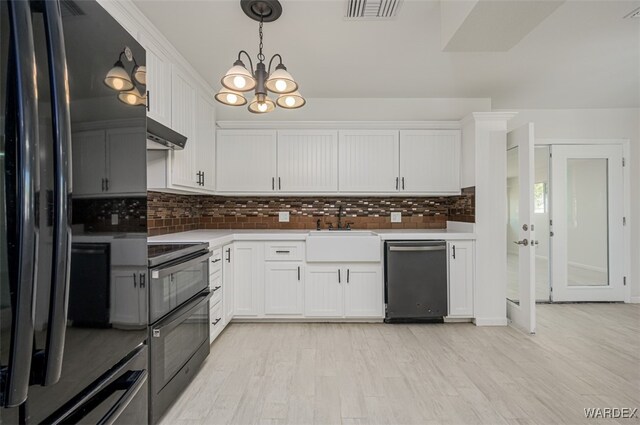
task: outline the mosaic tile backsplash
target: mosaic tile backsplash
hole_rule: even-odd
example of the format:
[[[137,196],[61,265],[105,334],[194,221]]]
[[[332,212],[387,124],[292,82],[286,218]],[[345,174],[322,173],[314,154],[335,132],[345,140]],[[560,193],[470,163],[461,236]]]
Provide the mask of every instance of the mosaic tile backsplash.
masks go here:
[[[114,198],[92,199],[74,199],[72,205],[72,224],[85,223],[84,232],[147,232],[147,198],[143,197],[133,197],[131,198]],[[112,217],[114,214],[118,216],[118,224],[112,224]]]
[[[336,226],[339,207],[343,207],[343,223],[351,223],[353,229],[407,228],[412,229],[433,229],[446,228],[446,220],[473,222],[475,217],[475,188],[464,188],[460,196],[390,198],[371,197],[230,197],[195,195],[180,195],[157,192],[148,192],[148,221],[149,235],[157,235],[199,229],[315,229],[319,219],[323,229],[331,225]],[[278,218],[279,211],[289,211],[291,220],[286,223],[279,223]],[[391,223],[390,212],[402,212],[402,223]]]

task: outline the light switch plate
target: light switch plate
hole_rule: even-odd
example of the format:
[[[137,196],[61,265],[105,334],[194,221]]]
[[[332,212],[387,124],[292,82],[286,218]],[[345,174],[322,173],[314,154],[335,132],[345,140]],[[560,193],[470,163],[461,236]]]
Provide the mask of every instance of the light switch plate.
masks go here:
[[[289,213],[290,212],[279,212],[279,222],[289,222],[289,217],[290,219]]]
[[[118,225],[119,221],[119,217],[118,214],[111,214],[111,224],[114,225]]]
[[[401,212],[391,212],[391,222],[394,223],[400,223],[402,220]]]

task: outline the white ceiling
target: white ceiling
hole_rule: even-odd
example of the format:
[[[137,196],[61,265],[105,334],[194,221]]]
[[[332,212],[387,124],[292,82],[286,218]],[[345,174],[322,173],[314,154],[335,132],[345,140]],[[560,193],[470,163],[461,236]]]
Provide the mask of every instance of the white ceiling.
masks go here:
[[[299,82],[304,96],[311,98],[491,98],[493,108],[603,108],[640,106],[640,19],[622,19],[626,14],[640,5],[639,1],[567,1],[507,52],[443,52],[440,48],[440,1],[405,0],[396,18],[388,21],[356,21],[343,19],[345,1],[282,0],[283,14],[279,20],[264,26],[265,55],[281,53],[289,70]],[[220,78],[232,64],[239,50],[245,49],[254,57],[257,53],[257,24],[242,13],[239,0],[168,0],[162,1],[134,0],[142,11],[210,84],[217,91]]]

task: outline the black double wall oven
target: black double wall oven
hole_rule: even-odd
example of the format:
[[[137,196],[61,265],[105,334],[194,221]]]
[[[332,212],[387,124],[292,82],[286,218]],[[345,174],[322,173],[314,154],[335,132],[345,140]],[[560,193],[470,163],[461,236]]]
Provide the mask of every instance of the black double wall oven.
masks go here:
[[[197,370],[209,353],[209,300],[212,295],[209,290],[209,259],[212,255],[206,243],[194,244],[149,244],[150,301],[149,306],[150,323],[149,330],[150,365],[150,423],[157,423],[162,415],[192,379]]]

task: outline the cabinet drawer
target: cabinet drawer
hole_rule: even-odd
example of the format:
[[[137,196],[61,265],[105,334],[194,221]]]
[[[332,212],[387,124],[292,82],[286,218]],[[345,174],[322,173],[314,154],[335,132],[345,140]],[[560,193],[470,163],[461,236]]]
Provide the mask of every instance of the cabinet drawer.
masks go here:
[[[217,272],[221,271],[222,267],[222,249],[220,247],[212,249],[212,256],[210,259],[210,266],[209,270],[211,276],[212,275]]]
[[[222,285],[223,285],[222,280],[222,273],[218,272],[210,276],[209,280],[209,284],[210,290],[213,294],[210,302],[213,306],[222,299],[222,294],[223,290]]]
[[[265,260],[270,261],[302,261],[304,258],[304,242],[270,242],[266,243],[265,256]]]
[[[209,341],[211,343],[224,327],[224,319],[223,315],[222,302],[218,302],[210,307],[210,336]]]

